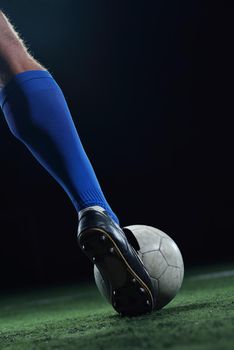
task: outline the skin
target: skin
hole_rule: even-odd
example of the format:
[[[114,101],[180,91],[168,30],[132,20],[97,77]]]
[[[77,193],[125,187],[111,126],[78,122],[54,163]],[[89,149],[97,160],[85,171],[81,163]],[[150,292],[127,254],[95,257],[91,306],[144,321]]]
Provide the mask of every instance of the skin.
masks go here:
[[[22,40],[9,21],[2,11],[0,11],[0,88],[4,87],[13,76],[28,70],[45,70],[45,68],[31,56]]]

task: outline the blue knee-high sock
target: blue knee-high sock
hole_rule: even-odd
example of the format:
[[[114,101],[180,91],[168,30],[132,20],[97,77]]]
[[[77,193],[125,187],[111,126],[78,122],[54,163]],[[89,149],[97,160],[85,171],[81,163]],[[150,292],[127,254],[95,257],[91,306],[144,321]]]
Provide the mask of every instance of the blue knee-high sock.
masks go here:
[[[73,122],[65,99],[61,90],[53,78],[48,71],[36,70],[38,71],[27,71],[16,75],[6,87],[1,91],[0,98],[0,104],[9,127],[13,134],[24,143],[34,156],[47,171],[54,177],[67,193],[78,211],[90,206],[98,205],[104,208],[118,224],[118,219],[112,211],[105,198],[99,184],[89,160],[84,150]]]

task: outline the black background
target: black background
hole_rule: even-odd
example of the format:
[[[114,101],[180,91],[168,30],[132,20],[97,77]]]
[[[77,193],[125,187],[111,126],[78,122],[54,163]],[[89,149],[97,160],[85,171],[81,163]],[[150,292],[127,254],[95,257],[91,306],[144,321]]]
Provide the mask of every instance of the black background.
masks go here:
[[[233,200],[233,57],[232,53],[233,39],[232,27],[233,15],[231,6],[192,0],[176,1],[94,1],[90,0],[76,1],[17,1],[1,0],[1,6],[14,23],[34,54],[53,74],[64,92],[83,143],[96,172],[107,198],[123,225],[134,224],[146,224],[158,227],[168,233],[179,244],[187,267],[192,264],[215,263],[233,260],[234,205]],[[0,121],[0,250],[1,287],[80,281],[91,277],[92,266],[79,250],[76,241],[77,215],[65,193],[17,140],[10,133],[3,116]]]

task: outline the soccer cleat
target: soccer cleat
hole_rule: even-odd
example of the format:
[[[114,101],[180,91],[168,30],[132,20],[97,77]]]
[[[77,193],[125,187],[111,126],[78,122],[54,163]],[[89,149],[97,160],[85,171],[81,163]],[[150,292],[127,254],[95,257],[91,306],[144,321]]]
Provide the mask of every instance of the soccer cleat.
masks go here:
[[[110,300],[113,307],[120,315],[131,316],[139,315],[151,312],[155,306],[155,295],[152,283],[148,273],[138,255],[133,247],[129,242],[129,232],[125,234],[123,230],[115,223],[105,211],[101,211],[90,207],[80,213],[79,217],[78,236],[78,242],[83,251],[96,266],[101,274],[109,292]]]

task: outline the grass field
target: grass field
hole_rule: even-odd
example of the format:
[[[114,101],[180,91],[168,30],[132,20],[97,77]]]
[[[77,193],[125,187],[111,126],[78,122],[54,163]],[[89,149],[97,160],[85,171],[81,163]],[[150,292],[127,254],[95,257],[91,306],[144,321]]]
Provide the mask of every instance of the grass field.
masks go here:
[[[31,292],[26,292],[15,295],[1,296],[0,303],[0,349],[18,349],[22,350],[57,349],[69,350],[78,349],[114,349],[118,350],[145,349],[201,350],[206,349],[219,350],[234,349],[234,266],[229,266],[189,272],[184,281],[183,287],[177,297],[167,307],[150,315],[132,318],[120,318],[112,309],[99,295],[94,285],[88,285],[38,290]],[[222,273],[212,274],[211,271],[232,271],[226,275]]]

